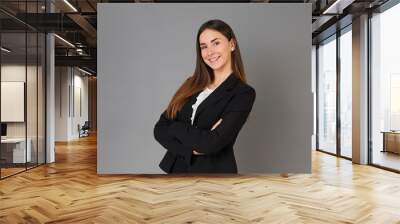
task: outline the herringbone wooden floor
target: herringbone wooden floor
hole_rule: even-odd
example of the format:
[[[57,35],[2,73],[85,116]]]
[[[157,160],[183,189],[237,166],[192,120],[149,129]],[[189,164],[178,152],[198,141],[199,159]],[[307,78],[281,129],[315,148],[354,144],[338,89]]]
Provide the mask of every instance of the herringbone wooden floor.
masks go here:
[[[40,167],[4,180],[0,181],[0,223],[211,223],[215,224],[236,223],[368,223],[375,224],[400,223],[400,175],[368,166],[353,165],[350,161],[336,158],[319,152],[313,152],[313,173],[308,175],[291,175],[287,178],[276,175],[250,176],[191,176],[135,175],[97,176],[96,171],[96,137],[91,137],[66,144],[57,144],[56,151],[57,163]]]

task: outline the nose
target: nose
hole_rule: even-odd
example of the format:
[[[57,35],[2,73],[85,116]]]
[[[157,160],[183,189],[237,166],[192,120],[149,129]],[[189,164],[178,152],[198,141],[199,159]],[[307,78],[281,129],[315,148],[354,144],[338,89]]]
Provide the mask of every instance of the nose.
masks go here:
[[[207,48],[207,52],[206,53],[207,57],[209,57],[213,55],[214,54],[214,50],[211,48]]]

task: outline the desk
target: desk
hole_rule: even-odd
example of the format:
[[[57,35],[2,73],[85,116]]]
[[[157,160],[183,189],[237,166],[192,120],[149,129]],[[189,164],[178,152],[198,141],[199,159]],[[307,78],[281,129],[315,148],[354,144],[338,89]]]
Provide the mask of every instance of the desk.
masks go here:
[[[28,143],[25,152],[25,138],[7,138],[5,139],[1,139],[1,146],[2,144],[1,153],[2,159],[6,159],[6,163],[20,163],[31,162],[31,143],[32,143],[30,138],[26,138]],[[27,158],[27,161],[24,160]]]
[[[383,151],[381,152],[390,152],[400,154],[400,131],[384,131],[380,133],[383,133]]]

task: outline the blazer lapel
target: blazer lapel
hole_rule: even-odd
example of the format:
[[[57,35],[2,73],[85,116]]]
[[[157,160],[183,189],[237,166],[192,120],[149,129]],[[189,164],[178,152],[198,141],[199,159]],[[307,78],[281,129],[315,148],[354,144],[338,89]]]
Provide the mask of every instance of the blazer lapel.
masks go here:
[[[220,84],[208,97],[201,102],[196,111],[193,124],[198,123],[196,122],[198,117],[204,110],[206,108],[210,105],[212,105],[218,101],[226,95],[231,90],[234,88],[239,79],[232,73],[229,77]],[[196,98],[198,95],[200,94],[196,94]]]

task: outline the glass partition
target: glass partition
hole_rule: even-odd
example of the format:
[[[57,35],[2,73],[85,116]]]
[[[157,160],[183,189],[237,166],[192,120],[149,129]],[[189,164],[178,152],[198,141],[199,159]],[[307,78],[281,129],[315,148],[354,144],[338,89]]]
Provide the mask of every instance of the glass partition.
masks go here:
[[[1,162],[2,160],[1,172],[2,178],[26,170],[26,162],[30,162],[31,156],[31,151],[26,151],[26,112],[25,108],[26,92],[26,76],[27,72],[26,59],[26,32],[6,33],[1,33],[1,45],[2,49],[1,56],[1,105],[0,109],[1,113],[2,138],[1,141]]]
[[[33,21],[26,23],[13,17],[13,13],[9,14],[0,11],[0,45],[1,49],[0,60],[0,79],[1,83],[0,88],[1,92],[0,105],[1,131],[2,135],[0,147],[0,177],[1,179],[39,165],[45,163],[45,61],[46,57],[45,46],[46,43],[45,34],[28,24]],[[25,12],[32,13],[41,13],[45,12],[44,5],[45,1],[0,1],[0,7],[14,10],[16,17],[23,16]],[[33,19],[38,18],[33,16]]]
[[[46,43],[45,34],[41,33],[38,33],[38,61],[37,70],[38,68],[37,85],[38,94],[37,98],[38,104],[37,109],[38,107],[37,116],[38,114],[37,121],[37,126],[38,130],[37,137],[37,142],[38,152],[37,161],[39,165],[45,163],[45,157],[46,159],[45,150],[45,95],[46,91],[45,90],[46,85],[45,82],[46,81],[45,76],[46,55],[45,48]]]
[[[27,35],[27,83],[27,97],[26,101],[27,105],[26,109],[27,111],[27,137],[26,141],[27,143],[27,150],[30,151],[30,159],[27,164],[27,168],[33,167],[37,165],[38,156],[37,149],[38,151],[37,136],[38,128],[37,124],[38,120],[37,118],[38,114],[38,101],[37,103],[38,93],[37,83],[38,77],[38,65],[37,67],[38,59],[38,51],[37,46],[38,36],[36,32],[28,32]]]

